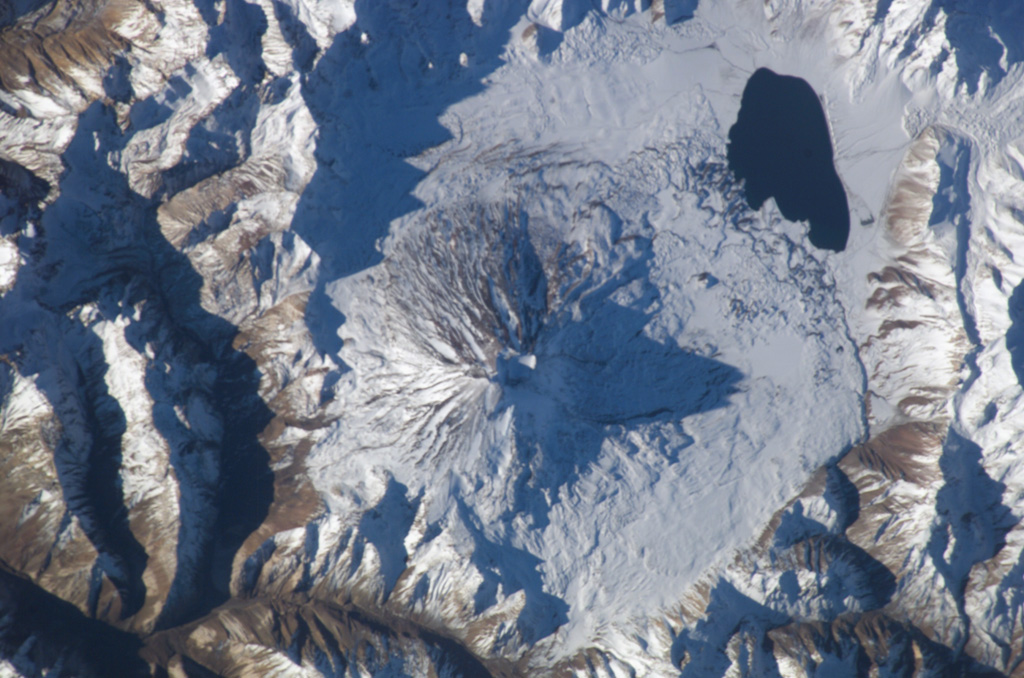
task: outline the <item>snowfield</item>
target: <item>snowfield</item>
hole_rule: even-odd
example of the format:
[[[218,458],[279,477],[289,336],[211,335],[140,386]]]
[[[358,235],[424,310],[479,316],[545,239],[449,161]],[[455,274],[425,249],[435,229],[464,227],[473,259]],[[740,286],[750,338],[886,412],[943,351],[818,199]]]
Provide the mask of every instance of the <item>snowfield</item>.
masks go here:
[[[0,637],[0,674],[134,675],[150,672],[285,675],[749,676],[1015,674],[1024,655],[1023,291],[1024,205],[1024,12],[992,0],[477,1],[459,2],[252,0],[64,3],[11,7],[0,27],[0,219]],[[822,100],[851,214],[850,242],[842,253],[812,247],[805,224],[785,221],[772,200],[751,211],[725,157],[746,80],[759,67],[805,79]]]

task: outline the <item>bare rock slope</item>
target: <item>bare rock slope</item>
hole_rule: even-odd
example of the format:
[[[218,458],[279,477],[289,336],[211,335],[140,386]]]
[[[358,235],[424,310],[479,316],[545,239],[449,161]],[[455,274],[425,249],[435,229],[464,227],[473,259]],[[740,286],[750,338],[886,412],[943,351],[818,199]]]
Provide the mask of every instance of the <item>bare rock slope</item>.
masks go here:
[[[1021,675],[1024,663],[1024,353],[1024,136],[1024,10],[994,1],[626,0],[334,0],[0,0],[0,675],[132,676],[848,676]],[[753,212],[727,165],[727,141],[747,79],[760,66],[806,79],[822,99],[853,224],[844,252],[821,251],[770,202]]]

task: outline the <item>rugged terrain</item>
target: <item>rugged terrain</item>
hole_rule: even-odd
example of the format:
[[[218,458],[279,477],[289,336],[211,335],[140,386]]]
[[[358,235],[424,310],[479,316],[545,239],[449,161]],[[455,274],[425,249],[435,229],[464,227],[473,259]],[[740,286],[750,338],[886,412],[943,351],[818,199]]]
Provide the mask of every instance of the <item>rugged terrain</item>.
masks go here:
[[[1024,671],[1024,390],[1024,197],[1024,10],[998,0],[463,1],[363,0],[0,0],[0,562],[0,675],[341,676],[852,676],[1013,675]],[[844,252],[820,250],[770,202],[753,212],[725,160],[745,81],[760,66],[807,80],[823,101],[854,226]]]

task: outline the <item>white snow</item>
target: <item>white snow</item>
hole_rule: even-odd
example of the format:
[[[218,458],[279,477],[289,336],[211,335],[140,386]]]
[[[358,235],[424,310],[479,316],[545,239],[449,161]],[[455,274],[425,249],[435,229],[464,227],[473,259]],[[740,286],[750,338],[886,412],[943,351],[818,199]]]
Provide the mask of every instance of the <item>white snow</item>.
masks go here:
[[[808,246],[803,226],[785,224],[770,204],[759,214],[749,213],[723,172],[726,137],[751,68],[762,66],[806,78],[824,96],[837,139],[839,170],[864,215],[877,215],[907,140],[898,113],[908,96],[896,77],[872,84],[873,111],[865,111],[833,64],[808,57],[826,46],[824,34],[794,44],[765,41],[766,27],[757,16],[715,5],[690,24],[671,30],[639,14],[615,24],[589,15],[569,31],[551,60],[539,60],[513,41],[506,65],[489,78],[484,92],[451,106],[442,117],[455,138],[415,161],[431,171],[415,191],[426,207],[392,224],[381,264],[330,288],[344,317],[342,359],[354,369],[342,378],[341,420],[309,458],[315,481],[333,511],[345,514],[366,475],[390,474],[430,506],[435,520],[463,501],[499,549],[536,555],[544,591],[568,604],[567,620],[549,641],[561,657],[595,641],[601,629],[671,605],[698,577],[754,538],[776,508],[797,491],[813,471],[865,436],[864,376],[851,335],[836,280],[862,279],[879,260],[866,251],[879,230],[855,225],[848,252],[829,256]],[[500,346],[520,350],[489,328],[490,302],[465,296],[492,270],[464,263],[505,251],[491,242],[479,248],[464,241],[517,227],[500,217],[479,220],[470,234],[474,196],[483,210],[510,204],[526,213],[530,241],[544,267],[550,305],[541,320],[561,353],[624,355],[673,379],[674,352],[711,358],[739,371],[736,391],[707,409],[592,426],[586,415],[649,396],[653,377],[631,370],[589,381],[545,356],[543,347],[514,360],[535,362],[507,388],[494,378]],[[601,303],[596,312],[575,301],[558,302],[555,285],[580,286]],[[560,268],[555,252],[569,242],[593,263],[591,269]],[[609,211],[620,233],[599,238],[601,222],[584,213],[593,204]],[[556,479],[517,500],[516,481],[537,475]],[[535,4],[533,20],[558,24],[557,3]],[[706,272],[719,282],[705,289],[687,282]],[[570,394],[582,387],[590,393],[579,411]],[[628,311],[646,317],[634,325],[615,318]],[[630,333],[640,330],[645,344],[631,349]],[[458,345],[473,348],[460,363]]]
[[[21,258],[18,252],[16,244],[7,239],[0,239],[0,292],[5,291],[13,284],[16,278]]]
[[[810,526],[859,548],[897,579],[888,607],[951,646],[963,640],[972,656],[997,666],[1016,637],[1024,493],[1022,360],[1024,212],[1024,66],[1013,61],[1014,15],[977,7],[979,34],[964,32],[965,4],[949,3],[788,0],[675,1],[470,0],[443,17],[414,4],[311,0],[242,3],[268,24],[244,46],[224,25],[226,5],[165,1],[124,7],[109,28],[133,46],[123,53],[133,100],[111,102],[124,143],[102,160],[123,178],[202,279],[201,305],[239,329],[239,343],[259,365],[260,394],[275,412],[275,471],[289,470],[299,453],[327,511],[269,536],[273,550],[253,569],[255,597],[289,596],[302,575],[313,599],[345,600],[453,637],[479,655],[548,668],[582,650],[600,652],[606,675],[672,675],[683,627],[701,642],[720,656],[738,676],[749,637],[708,603],[715,584],[788,619],[827,620],[865,605],[827,565],[817,572],[777,545]],[[34,299],[51,267],[70,278],[78,259],[33,260],[47,234],[29,219],[18,236],[0,238],[0,297],[16,322],[0,329],[6,351],[40,335],[53,344],[68,322],[96,343],[105,390],[125,415],[120,477],[133,526],[150,555],[145,582],[154,591],[179,561],[197,569],[209,526],[221,423],[209,402],[213,367],[180,365],[161,333],[132,343],[150,321],[119,297],[62,305],[73,290],[49,290],[56,313]],[[823,102],[851,215],[850,243],[842,253],[816,250],[807,241],[807,225],[784,220],[772,200],[753,213],[726,165],[726,144],[748,77],[759,67],[806,79]],[[79,113],[100,93],[102,64],[76,64],[51,91],[31,83],[2,94],[0,155],[50,183],[44,211],[60,194]],[[889,479],[854,499],[881,527],[849,526],[834,496],[816,489],[826,466],[867,438],[911,423],[935,427],[921,450],[901,450],[925,479]],[[1,393],[1,422],[53,416],[42,391]],[[186,167],[189,150],[222,131],[237,146],[209,167]],[[72,368],[29,346],[44,379],[78,383]],[[949,468],[949,430],[971,444],[965,479]],[[15,513],[23,524],[59,518],[38,498]],[[976,505],[992,518],[975,534],[953,523]],[[192,466],[171,468],[174,449],[203,447]],[[308,671],[267,650],[268,670]],[[112,141],[96,132],[86,153],[104,153]],[[251,47],[267,69],[244,74]],[[780,657],[780,672],[804,675],[793,658]],[[765,534],[772,518],[803,523]],[[74,526],[56,547],[86,540]],[[132,233],[133,223],[115,223],[110,233]],[[235,573],[253,563],[240,550]],[[169,431],[154,426],[160,406]],[[815,655],[820,669],[840,659]]]

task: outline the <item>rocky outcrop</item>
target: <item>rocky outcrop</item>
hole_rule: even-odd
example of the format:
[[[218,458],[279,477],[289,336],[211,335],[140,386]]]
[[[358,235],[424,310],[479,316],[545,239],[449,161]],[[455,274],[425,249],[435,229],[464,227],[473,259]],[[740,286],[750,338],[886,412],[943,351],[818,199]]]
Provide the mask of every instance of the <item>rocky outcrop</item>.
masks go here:
[[[843,675],[1013,674],[1020,671],[1024,475],[1020,451],[1022,377],[1021,152],[1019,12],[980,2],[741,3],[470,0],[439,11],[428,2],[59,1],[8,3],[0,18],[0,673],[76,675]],[[857,218],[847,253],[823,256],[769,205],[753,213],[726,167],[723,134],[750,64],[805,64],[803,50],[831,55],[813,68],[827,111],[862,105],[876,90],[907,98],[894,125],[913,133],[891,177],[847,177]],[[839,144],[837,159],[891,152]],[[888,186],[884,201],[872,206],[867,186]],[[832,126],[859,120],[845,108]]]

